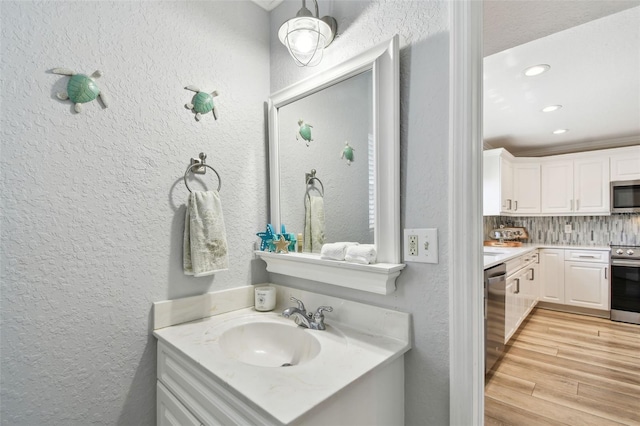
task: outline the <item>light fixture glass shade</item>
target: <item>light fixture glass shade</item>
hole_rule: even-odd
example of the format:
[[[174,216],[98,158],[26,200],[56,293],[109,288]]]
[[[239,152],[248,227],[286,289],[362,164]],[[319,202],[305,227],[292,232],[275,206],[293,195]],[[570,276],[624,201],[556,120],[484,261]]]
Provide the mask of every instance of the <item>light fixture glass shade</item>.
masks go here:
[[[278,32],[279,39],[287,48],[290,54],[298,66],[315,66],[321,61],[324,49],[332,38],[332,30],[329,25],[320,19],[310,16],[302,16],[293,18],[285,22],[280,28]]]

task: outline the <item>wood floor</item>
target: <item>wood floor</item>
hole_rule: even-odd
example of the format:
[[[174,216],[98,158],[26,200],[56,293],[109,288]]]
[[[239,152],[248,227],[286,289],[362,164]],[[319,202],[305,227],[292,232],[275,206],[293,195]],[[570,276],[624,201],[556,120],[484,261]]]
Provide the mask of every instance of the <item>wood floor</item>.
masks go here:
[[[497,363],[494,371],[486,376],[485,395],[485,425],[640,425],[640,325],[625,324],[593,317],[536,309],[506,347],[504,357]]]

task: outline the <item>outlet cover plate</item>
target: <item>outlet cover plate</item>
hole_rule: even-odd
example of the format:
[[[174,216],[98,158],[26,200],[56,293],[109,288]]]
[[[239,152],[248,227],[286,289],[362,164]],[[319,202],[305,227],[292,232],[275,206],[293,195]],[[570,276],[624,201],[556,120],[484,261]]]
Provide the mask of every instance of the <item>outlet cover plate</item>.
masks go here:
[[[437,229],[436,228],[420,229],[404,229],[404,262],[438,263],[438,242]]]

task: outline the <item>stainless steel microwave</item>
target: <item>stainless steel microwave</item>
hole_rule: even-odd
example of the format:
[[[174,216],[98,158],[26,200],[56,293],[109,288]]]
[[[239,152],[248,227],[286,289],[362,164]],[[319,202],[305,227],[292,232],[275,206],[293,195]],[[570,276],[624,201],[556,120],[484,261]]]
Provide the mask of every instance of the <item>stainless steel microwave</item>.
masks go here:
[[[611,182],[611,213],[631,213],[640,212],[640,180],[631,180],[629,181],[615,181]]]

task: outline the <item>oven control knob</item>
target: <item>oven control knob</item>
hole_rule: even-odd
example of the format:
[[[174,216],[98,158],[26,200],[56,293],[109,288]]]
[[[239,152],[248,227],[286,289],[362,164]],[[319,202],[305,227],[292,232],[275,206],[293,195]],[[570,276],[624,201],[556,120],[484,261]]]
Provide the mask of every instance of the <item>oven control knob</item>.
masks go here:
[[[626,251],[627,255],[632,256],[634,253],[634,251],[630,249]]]
[[[621,249],[617,249],[616,252],[616,254],[621,255],[625,252]]]

